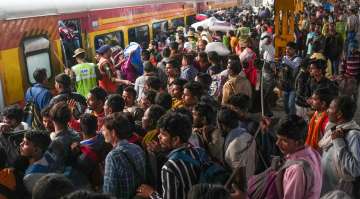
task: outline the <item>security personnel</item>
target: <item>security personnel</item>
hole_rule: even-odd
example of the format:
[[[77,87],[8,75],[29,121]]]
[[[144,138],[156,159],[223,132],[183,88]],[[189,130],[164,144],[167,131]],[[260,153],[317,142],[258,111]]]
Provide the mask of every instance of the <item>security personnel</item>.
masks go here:
[[[88,94],[91,89],[97,86],[97,82],[100,76],[100,73],[96,65],[92,63],[87,63],[85,59],[86,55],[85,49],[79,48],[74,51],[74,55],[73,56],[76,60],[78,64],[74,66],[71,68],[72,72],[72,75],[75,83],[75,87],[77,92],[85,97],[87,97]]]

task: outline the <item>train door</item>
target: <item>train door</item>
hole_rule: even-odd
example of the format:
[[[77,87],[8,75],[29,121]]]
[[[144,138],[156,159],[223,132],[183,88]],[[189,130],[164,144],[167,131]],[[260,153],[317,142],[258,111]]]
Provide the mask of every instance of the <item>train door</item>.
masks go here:
[[[70,19],[68,20],[60,20],[58,23],[59,32],[60,36],[62,52],[63,56],[63,62],[66,67],[70,67],[74,65],[76,61],[72,58],[74,50],[78,48],[82,48],[82,43],[81,28],[81,24],[79,19]]]

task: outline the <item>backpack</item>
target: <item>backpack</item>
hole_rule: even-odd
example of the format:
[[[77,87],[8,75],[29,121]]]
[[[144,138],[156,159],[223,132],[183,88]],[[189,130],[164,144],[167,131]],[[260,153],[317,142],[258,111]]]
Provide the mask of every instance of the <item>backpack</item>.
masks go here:
[[[42,119],[40,111],[35,102],[36,99],[43,91],[40,92],[34,97],[32,93],[32,88],[30,88],[30,92],[31,98],[25,105],[24,108],[24,120],[28,125],[34,129],[43,129]]]
[[[201,153],[205,153],[206,152],[200,149],[201,148],[197,148],[193,151],[195,151],[198,158],[197,159],[192,158],[190,155],[186,154],[183,150],[176,153],[170,156],[169,160],[181,160],[185,162],[189,163],[198,168],[200,168],[200,173],[198,181],[198,183],[203,183],[216,184],[225,185],[226,182],[230,175],[230,172],[224,168],[224,167],[217,163],[209,160],[196,160],[200,159]]]
[[[295,164],[299,165],[303,168],[306,179],[306,192],[310,190],[313,185],[308,182],[312,182],[311,178],[313,174],[311,168],[310,164],[304,160],[287,160],[281,167],[280,161],[279,161],[263,172],[257,175],[251,176],[248,181],[248,197],[251,199],[281,199],[284,195],[283,190],[283,186],[282,182],[284,173],[287,168]]]

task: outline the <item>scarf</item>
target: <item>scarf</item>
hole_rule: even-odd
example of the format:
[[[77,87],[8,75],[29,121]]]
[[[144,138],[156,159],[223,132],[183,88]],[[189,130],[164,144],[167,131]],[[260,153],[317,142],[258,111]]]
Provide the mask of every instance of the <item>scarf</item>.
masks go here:
[[[320,113],[317,110],[312,117],[309,124],[308,129],[308,131],[305,144],[306,143],[309,146],[317,150],[318,150],[319,146],[318,145],[319,137],[323,123],[328,117],[325,111]]]

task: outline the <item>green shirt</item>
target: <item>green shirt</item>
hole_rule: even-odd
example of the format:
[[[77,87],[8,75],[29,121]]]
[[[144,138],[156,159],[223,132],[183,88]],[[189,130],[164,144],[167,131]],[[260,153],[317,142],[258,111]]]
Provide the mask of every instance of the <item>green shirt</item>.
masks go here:
[[[97,66],[95,64],[91,63],[84,63],[82,64],[78,64],[72,67],[73,72],[75,73],[76,79],[75,87],[77,92],[85,97],[87,97],[87,96],[91,89],[97,86],[96,69]]]

